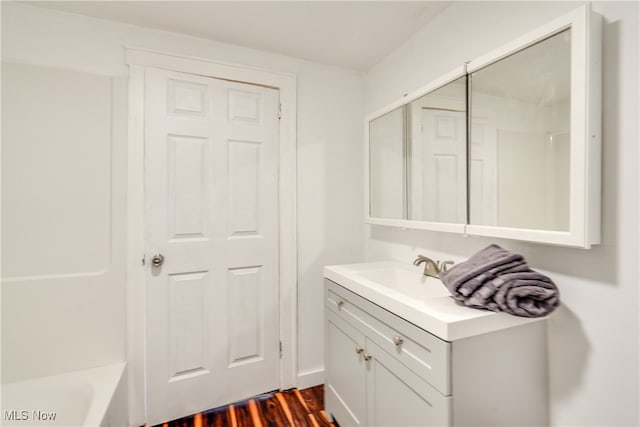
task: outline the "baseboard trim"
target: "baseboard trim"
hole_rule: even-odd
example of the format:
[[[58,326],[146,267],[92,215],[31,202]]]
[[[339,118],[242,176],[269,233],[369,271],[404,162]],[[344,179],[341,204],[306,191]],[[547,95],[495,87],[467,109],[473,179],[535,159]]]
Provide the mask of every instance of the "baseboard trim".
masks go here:
[[[298,373],[297,377],[297,381],[298,389],[303,389],[319,385],[324,383],[324,369],[323,368],[314,370]]]

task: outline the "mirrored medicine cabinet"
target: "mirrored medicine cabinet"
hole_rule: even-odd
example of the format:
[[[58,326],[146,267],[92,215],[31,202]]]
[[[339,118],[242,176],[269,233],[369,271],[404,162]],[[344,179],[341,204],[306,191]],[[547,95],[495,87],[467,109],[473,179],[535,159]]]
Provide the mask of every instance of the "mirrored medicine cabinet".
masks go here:
[[[368,223],[529,241],[586,248],[600,241],[600,133],[601,19],[586,5],[500,48],[466,64],[368,118],[366,122],[367,186],[366,219]]]

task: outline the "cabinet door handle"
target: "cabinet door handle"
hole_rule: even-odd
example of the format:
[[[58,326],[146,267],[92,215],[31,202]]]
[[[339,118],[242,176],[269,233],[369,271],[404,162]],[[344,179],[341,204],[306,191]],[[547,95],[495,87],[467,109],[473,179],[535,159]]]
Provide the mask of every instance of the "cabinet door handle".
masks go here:
[[[400,336],[396,336],[393,338],[393,342],[396,346],[400,346],[403,342],[403,338]]]
[[[355,350],[357,354],[361,354],[364,350],[364,348],[358,345],[357,344]]]
[[[342,300],[337,300],[336,303],[339,308],[344,304],[344,301]]]
[[[372,358],[373,357],[369,354],[365,352],[363,355],[364,360],[367,361],[371,360]]]

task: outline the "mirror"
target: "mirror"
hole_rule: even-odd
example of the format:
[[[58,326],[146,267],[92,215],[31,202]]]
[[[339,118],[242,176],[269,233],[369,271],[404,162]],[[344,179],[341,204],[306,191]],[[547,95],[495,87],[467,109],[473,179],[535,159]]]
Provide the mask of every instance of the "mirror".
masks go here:
[[[463,76],[434,91],[427,94],[410,103],[408,107],[410,134],[407,153],[408,157],[408,219],[428,222],[465,223],[467,213],[466,202],[467,196],[466,149],[467,143],[466,120],[466,76]]]
[[[399,219],[406,218],[405,179],[406,162],[405,147],[405,107],[403,106],[373,120],[369,124],[369,212],[371,217],[391,219]]]
[[[466,220],[466,76],[462,76],[424,95],[410,103],[397,108],[369,122],[369,213],[372,218],[465,224]]]
[[[562,231],[568,231],[569,227],[571,72],[571,30],[567,29],[470,74],[470,109],[471,115],[469,181],[470,209],[470,224],[515,228]]]
[[[390,106],[366,121],[368,136],[367,223],[519,240],[586,248],[600,242],[601,194],[601,98],[602,20],[587,4],[558,19],[469,62]]]

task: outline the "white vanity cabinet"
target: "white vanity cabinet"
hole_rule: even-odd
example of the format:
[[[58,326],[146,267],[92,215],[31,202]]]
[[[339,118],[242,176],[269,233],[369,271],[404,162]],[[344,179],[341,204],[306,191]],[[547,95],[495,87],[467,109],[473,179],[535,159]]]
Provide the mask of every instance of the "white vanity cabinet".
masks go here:
[[[325,279],[325,405],[328,415],[336,420],[340,426],[483,426],[548,425],[546,361],[546,330],[544,321],[533,321],[449,342],[445,341],[330,280]]]
[[[330,294],[329,304],[333,304],[335,309],[327,308],[327,362],[329,375],[326,383],[333,392],[326,394],[328,407],[341,425],[383,426],[396,425],[447,425],[450,398],[440,394],[427,382],[398,360],[398,354],[390,354],[375,342],[383,337],[367,336],[343,317],[351,315],[350,311],[354,306],[347,302],[341,307],[335,303],[344,299],[334,299],[335,294]],[[429,367],[425,366],[424,373],[429,373]],[[413,364],[423,364],[418,359]],[[403,351],[401,344],[397,351]],[[399,408],[412,408],[407,411]]]

